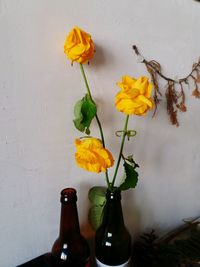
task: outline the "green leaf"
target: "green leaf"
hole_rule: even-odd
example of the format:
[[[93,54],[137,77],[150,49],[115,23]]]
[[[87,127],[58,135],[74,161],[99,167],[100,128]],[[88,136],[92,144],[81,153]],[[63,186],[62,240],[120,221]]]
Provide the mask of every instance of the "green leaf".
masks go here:
[[[89,211],[89,215],[88,216],[89,222],[92,228],[96,231],[97,229],[100,225],[102,221],[102,215],[103,211],[106,201],[106,189],[105,187],[95,186],[97,187],[93,187],[89,190],[88,197],[92,205]]]
[[[140,166],[134,161],[133,156],[134,155],[130,155],[126,158],[124,159],[129,162],[134,168],[134,169]]]
[[[93,187],[89,190],[88,197],[92,205],[101,206],[103,206],[105,204],[106,200],[106,189],[105,187],[97,186],[95,187]]]
[[[75,126],[79,131],[84,132],[88,135],[90,134],[90,132],[89,128],[92,121],[96,114],[97,110],[96,104],[92,101],[90,97],[86,93],[85,97],[78,101],[75,105],[74,110],[74,114],[75,118],[73,121]]]
[[[85,126],[81,123],[83,119],[83,116],[81,111],[82,107],[83,100],[79,100],[75,105],[74,109],[74,113],[75,119],[73,121],[75,126],[79,131],[84,132],[85,128]]]
[[[123,165],[125,170],[125,179],[120,186],[119,185],[120,190],[124,191],[129,189],[131,188],[135,188],[137,184],[138,180],[138,174],[135,170],[135,168],[137,167],[133,166],[125,161]]]
[[[91,207],[89,211],[88,218],[90,224],[94,231],[96,231],[99,227],[101,225],[102,219],[103,216],[102,216],[105,203],[103,206],[97,206],[95,205]]]

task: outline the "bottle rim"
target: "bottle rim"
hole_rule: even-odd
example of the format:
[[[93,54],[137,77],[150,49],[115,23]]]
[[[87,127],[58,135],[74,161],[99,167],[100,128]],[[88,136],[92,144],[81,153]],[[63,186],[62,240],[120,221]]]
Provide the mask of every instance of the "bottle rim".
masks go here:
[[[64,188],[61,192],[61,199],[60,197],[61,203],[72,202],[76,202],[77,200],[76,190],[73,188]]]
[[[115,186],[115,190],[113,191],[109,191],[111,190],[107,189],[106,194],[106,198],[109,199],[114,199],[115,198],[116,199],[117,198],[121,200],[121,190],[116,187]]]

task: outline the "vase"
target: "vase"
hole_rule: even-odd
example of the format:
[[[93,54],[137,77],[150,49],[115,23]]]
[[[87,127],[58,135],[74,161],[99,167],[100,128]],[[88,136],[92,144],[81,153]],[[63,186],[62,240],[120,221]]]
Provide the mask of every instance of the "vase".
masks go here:
[[[106,204],[105,204],[102,216],[103,216],[101,225],[97,230],[95,234],[95,247],[96,267],[109,267],[113,266],[118,267],[126,267],[130,266],[131,248],[131,236],[128,231],[124,223],[122,208],[121,203],[121,191],[115,188],[114,191],[107,190],[106,195]]]

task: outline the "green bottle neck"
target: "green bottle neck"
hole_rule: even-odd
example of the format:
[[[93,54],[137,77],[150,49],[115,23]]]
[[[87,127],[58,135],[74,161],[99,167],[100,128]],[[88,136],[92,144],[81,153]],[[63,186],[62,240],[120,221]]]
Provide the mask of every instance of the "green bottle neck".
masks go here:
[[[102,225],[106,225],[112,227],[113,229],[115,228],[124,227],[124,222],[122,209],[121,202],[121,192],[116,190],[116,191],[113,192],[107,191],[106,196],[106,202],[104,210],[103,217]]]

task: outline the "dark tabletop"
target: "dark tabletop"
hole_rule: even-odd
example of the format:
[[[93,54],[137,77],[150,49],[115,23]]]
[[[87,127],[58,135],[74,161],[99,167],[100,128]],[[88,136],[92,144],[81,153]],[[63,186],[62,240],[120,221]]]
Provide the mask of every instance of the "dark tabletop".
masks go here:
[[[46,254],[45,254],[43,255],[42,255],[25,263],[17,266],[18,267],[49,267],[51,266],[47,263],[45,255],[46,257]]]

